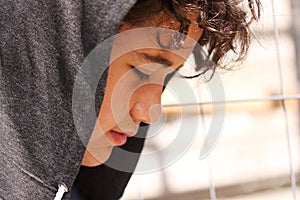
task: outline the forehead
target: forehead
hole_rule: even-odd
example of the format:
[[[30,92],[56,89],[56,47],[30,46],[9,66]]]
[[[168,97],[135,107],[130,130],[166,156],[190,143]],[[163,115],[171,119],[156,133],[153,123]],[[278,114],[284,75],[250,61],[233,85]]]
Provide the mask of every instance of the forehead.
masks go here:
[[[181,48],[177,49],[171,48],[172,49],[163,48],[159,42],[160,40],[163,43],[167,42],[172,39],[173,35],[177,36],[178,32],[173,30],[157,27],[143,27],[139,28],[134,28],[118,33],[115,37],[111,57],[113,60],[123,55],[128,54],[131,52],[145,53],[145,51],[152,56],[169,56],[174,57],[171,55],[176,55],[183,58],[187,58],[193,50],[193,49],[197,42],[194,38],[196,37],[196,39],[200,37],[200,33],[193,30],[188,31],[192,33],[185,36],[184,44]],[[192,35],[193,37],[189,36]]]
[[[189,19],[191,22],[185,36],[178,32],[180,24],[172,14],[167,12],[161,12],[153,15],[148,19],[142,23],[133,24],[128,22],[123,22],[119,30],[119,33],[116,37],[113,48],[112,59],[115,59],[120,56],[126,54],[130,54],[132,58],[134,57],[137,61],[146,60],[148,64],[149,62],[158,63],[157,61],[164,61],[163,63],[170,66],[175,64],[176,65],[181,66],[193,50],[194,47],[202,34],[202,30],[197,26],[198,12],[195,10],[186,14],[180,9],[178,9],[181,15]],[[166,49],[161,46],[170,43],[168,42],[173,42],[174,37],[183,36],[184,40],[184,43],[182,47],[178,49]],[[129,52],[136,52],[133,54]]]

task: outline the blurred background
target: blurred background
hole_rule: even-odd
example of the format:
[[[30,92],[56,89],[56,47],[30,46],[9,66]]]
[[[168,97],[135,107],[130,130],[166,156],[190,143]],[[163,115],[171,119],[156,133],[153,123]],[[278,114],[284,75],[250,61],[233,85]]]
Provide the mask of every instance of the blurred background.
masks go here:
[[[299,114],[300,54],[300,0],[261,0],[263,7],[261,21],[253,26],[254,39],[247,60],[232,71],[220,72],[216,78],[223,84],[217,90],[222,95],[214,96],[215,89],[204,81],[190,80],[189,84],[197,93],[195,102],[183,102],[170,90],[166,90],[163,96],[164,114],[163,120],[150,128],[149,135],[142,155],[153,154],[148,160],[142,157],[137,167],[137,171],[132,177],[126,190],[122,200],[144,199],[151,200],[182,200],[207,199],[254,200],[295,200],[300,198],[300,190],[299,186],[300,176],[300,133]],[[214,126],[221,126],[220,133],[216,144],[207,156],[201,156],[206,135],[211,133]],[[177,138],[179,128],[182,124],[190,128],[183,130],[190,142],[185,144],[184,151],[177,152],[176,147],[171,148],[167,151],[162,151]],[[196,103],[200,104],[196,107],[190,106],[183,112],[182,108],[174,106],[179,103]],[[214,115],[220,116],[222,120],[216,122]],[[225,100],[225,104],[219,103]],[[212,104],[208,102],[217,102]],[[173,82],[169,84],[177,84]]]

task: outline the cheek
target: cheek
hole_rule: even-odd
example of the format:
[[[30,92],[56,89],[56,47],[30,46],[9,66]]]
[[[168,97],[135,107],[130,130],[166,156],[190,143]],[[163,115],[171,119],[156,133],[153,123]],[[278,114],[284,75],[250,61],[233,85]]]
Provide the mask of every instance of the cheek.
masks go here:
[[[132,86],[133,85],[130,80],[128,73],[122,71],[122,68],[119,68],[120,70],[116,67],[109,69],[109,72],[105,92],[103,104],[105,104],[101,106],[109,107],[114,102],[118,103],[117,99],[118,100],[120,100],[126,97],[126,95]]]
[[[110,68],[108,74],[106,85],[106,87],[104,91],[104,96],[100,106],[100,112],[98,118],[98,120],[104,132],[107,131],[112,128],[115,124],[114,120],[113,109],[114,109],[113,104],[117,104],[117,105],[121,103],[121,101],[112,100],[114,99],[112,98],[119,100],[117,99],[122,100],[121,99],[118,94],[116,97],[116,94],[119,93],[115,91],[119,90],[123,91],[123,89],[121,88],[117,88],[123,84],[119,84],[120,77],[121,75],[118,70],[113,70],[115,69]]]
[[[113,113],[122,115],[129,112],[127,108],[129,107],[130,99],[133,94],[138,86],[138,82],[134,76],[129,72],[123,72],[120,70],[111,70],[108,76],[107,86],[105,90],[104,100],[103,101],[101,107],[100,114],[105,115],[102,113],[105,113],[106,117],[105,116],[106,119],[111,118],[113,117]]]

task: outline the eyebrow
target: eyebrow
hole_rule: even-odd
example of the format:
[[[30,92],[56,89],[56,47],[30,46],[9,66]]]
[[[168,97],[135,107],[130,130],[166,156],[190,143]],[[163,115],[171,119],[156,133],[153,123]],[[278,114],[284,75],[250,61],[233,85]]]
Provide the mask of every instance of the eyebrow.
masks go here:
[[[163,57],[159,56],[154,56],[144,53],[138,53],[140,59],[144,62],[147,61],[145,62],[160,64],[164,65],[166,67],[172,66],[173,64],[174,63],[169,60]]]

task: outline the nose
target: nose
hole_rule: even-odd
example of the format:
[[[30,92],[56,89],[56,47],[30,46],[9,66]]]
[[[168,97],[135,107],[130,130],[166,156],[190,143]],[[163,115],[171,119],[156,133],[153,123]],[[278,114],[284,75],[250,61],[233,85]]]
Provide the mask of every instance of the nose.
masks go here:
[[[160,120],[162,113],[161,102],[162,86],[155,84],[151,84],[149,85],[140,87],[133,95],[132,100],[132,106],[130,110],[130,114],[133,120],[134,121],[138,124],[142,122],[149,124],[155,123],[156,122]]]

